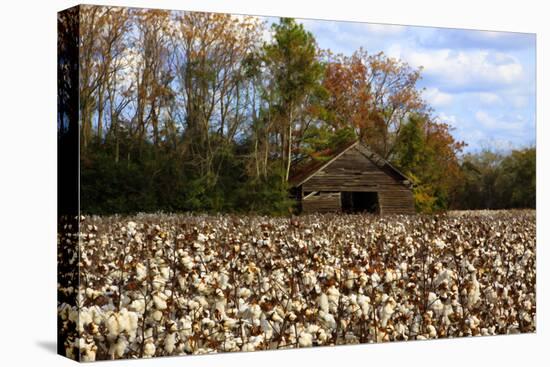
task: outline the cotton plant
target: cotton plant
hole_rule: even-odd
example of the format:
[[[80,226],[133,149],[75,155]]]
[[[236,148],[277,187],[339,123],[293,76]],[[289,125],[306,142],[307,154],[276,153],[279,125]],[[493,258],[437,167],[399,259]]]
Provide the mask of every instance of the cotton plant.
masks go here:
[[[80,261],[70,245],[61,255],[68,265],[79,261],[80,273],[68,275],[58,288],[61,301],[58,306],[61,332],[66,334],[65,353],[85,360],[131,358],[345,344],[515,333],[535,331],[536,322],[535,223],[534,212],[501,212],[431,216],[394,216],[314,214],[293,219],[256,216],[140,214],[130,217],[80,217],[82,225]],[[59,241],[74,241],[72,235]]]

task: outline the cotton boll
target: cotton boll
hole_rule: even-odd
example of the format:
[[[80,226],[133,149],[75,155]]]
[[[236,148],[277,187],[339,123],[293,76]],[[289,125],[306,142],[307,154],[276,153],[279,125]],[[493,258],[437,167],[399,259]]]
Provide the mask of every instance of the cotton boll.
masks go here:
[[[276,323],[282,323],[284,321],[282,317],[276,312],[272,312],[271,316],[271,320]]]
[[[471,307],[479,301],[481,293],[480,290],[480,285],[475,276],[474,276],[470,283],[468,287],[467,296],[467,303],[468,307]]]
[[[107,329],[108,332],[107,337],[109,340],[115,340],[118,336],[120,332],[119,323],[118,324],[118,319],[115,314],[111,313],[106,316],[106,318],[105,325]]]
[[[388,321],[391,317],[395,311],[396,305],[396,303],[393,297],[389,297],[384,305],[379,310],[380,323],[382,327],[386,327]]]
[[[436,294],[432,292],[430,292],[428,296],[428,304],[430,305],[430,309],[434,311],[436,317],[440,317],[442,315],[444,307],[443,304]]]
[[[437,332],[434,326],[430,324],[426,326],[427,333],[429,338],[436,338],[437,336]]]
[[[337,311],[338,306],[340,298],[340,293],[338,289],[334,286],[331,286],[327,291],[327,295],[329,303],[329,308],[332,313],[336,313]]]
[[[245,299],[247,299],[252,293],[250,289],[246,288],[242,287],[244,288],[240,288],[238,294],[239,296]]]
[[[188,271],[193,269],[195,265],[194,261],[190,256],[186,255],[181,259],[181,262],[185,268]]]
[[[216,322],[208,317],[204,317],[201,321],[202,326],[208,329],[215,327],[216,323]]]
[[[82,362],[86,362],[95,361],[96,357],[97,347],[94,342],[93,338],[81,338],[83,337],[79,338],[79,349],[80,357]]]
[[[144,346],[143,355],[144,358],[149,358],[154,356],[155,354],[156,348],[153,341],[151,340],[147,340]]]
[[[170,268],[166,265],[164,265],[160,267],[159,270],[164,281],[168,281],[170,277]]]
[[[384,282],[389,283],[393,282],[393,281],[397,280],[397,276],[394,270],[392,269],[386,269],[384,277]]]
[[[154,295],[153,296],[153,300],[155,307],[159,310],[163,310],[167,308],[167,304],[166,301],[167,297],[163,294],[162,293],[158,293]]]
[[[117,358],[121,358],[123,357],[127,347],[128,347],[128,343],[125,337],[123,336],[119,336],[116,342],[117,343],[112,344],[109,350],[109,354],[112,360],[113,359]]]
[[[317,334],[317,341],[321,344],[322,344],[326,343],[329,338],[329,336],[325,330],[320,328]]]
[[[336,323],[335,319],[333,315],[329,313],[325,313],[324,311],[319,311],[319,316],[321,320],[321,321],[325,327],[332,330],[336,329]]]
[[[370,278],[372,283],[373,287],[377,287],[379,284],[381,280],[381,278],[377,272],[374,272],[371,276]]]
[[[223,321],[223,323],[224,327],[228,329],[232,329],[236,327],[238,322],[238,320],[231,318],[226,316]]]
[[[319,307],[322,312],[327,313],[329,312],[329,303],[328,296],[324,293],[322,293],[319,297]]]
[[[136,299],[131,302],[129,306],[129,309],[141,314],[145,311],[145,301],[142,297],[141,299]]]
[[[136,278],[139,282],[140,281],[144,280],[147,276],[147,267],[141,263],[137,263],[136,266]]]
[[[306,332],[301,332],[299,335],[299,337],[298,342],[300,347],[311,347],[312,345],[313,340],[313,336],[310,334]]]
[[[163,315],[162,311],[158,310],[154,310],[151,315],[151,316],[156,322],[160,322],[162,320],[163,316]]]
[[[440,250],[444,248],[446,246],[445,242],[438,238],[436,238],[433,242],[433,244],[436,248]]]
[[[359,294],[358,301],[357,299],[358,304],[361,308],[361,309],[363,316],[367,317],[369,315],[370,311],[370,299],[368,296],[360,295]]]
[[[174,332],[167,334],[164,340],[164,351],[169,354],[172,354],[175,348],[176,340],[176,335],[178,335]]]

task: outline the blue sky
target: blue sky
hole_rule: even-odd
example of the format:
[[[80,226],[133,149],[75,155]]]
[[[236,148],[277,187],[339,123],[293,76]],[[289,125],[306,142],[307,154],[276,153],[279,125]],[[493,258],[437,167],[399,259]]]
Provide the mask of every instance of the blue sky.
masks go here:
[[[419,83],[419,88],[425,88],[423,95],[441,121],[447,122],[454,127],[453,136],[468,143],[466,151],[471,152],[486,148],[505,150],[534,145],[536,140],[536,74],[536,38],[534,34],[391,25],[315,20],[299,20],[307,30],[313,32],[320,48],[330,48],[333,52],[350,55],[361,46],[371,53],[382,51],[392,57],[400,58],[414,67],[423,66],[422,79]]]

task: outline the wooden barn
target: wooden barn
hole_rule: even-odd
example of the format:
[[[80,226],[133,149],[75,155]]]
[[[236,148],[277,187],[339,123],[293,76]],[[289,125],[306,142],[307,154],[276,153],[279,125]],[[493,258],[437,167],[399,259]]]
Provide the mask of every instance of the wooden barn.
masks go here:
[[[368,212],[380,214],[414,214],[415,210],[411,181],[388,162],[372,151],[365,144],[358,142],[354,142],[322,158],[295,164],[292,169],[290,178],[291,192],[297,199],[302,212],[306,213],[317,212]]]

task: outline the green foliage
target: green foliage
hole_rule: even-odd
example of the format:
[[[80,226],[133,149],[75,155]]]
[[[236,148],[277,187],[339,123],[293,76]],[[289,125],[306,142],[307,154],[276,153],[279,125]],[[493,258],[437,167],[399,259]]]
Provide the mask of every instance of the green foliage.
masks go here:
[[[460,145],[453,146],[454,142],[444,125],[434,124],[427,115],[411,115],[406,124],[404,124],[398,137],[393,161],[412,181],[414,185],[413,189],[416,208],[419,212],[431,213],[448,209],[453,191],[458,183],[459,169],[457,158],[457,153],[462,149]]]
[[[272,26],[274,33],[274,42],[264,46],[265,56],[265,61],[270,69],[275,83],[274,83],[281,99],[281,105],[287,108],[293,103],[297,105],[308,93],[313,91],[319,87],[319,81],[323,71],[322,65],[318,60],[315,39],[311,33],[305,30],[302,24],[296,23],[294,19],[290,18],[281,18],[279,23]]]
[[[231,212],[284,215],[293,210],[295,204],[290,197],[288,183],[291,164],[307,157],[324,161],[337,149],[358,139],[395,165],[413,181],[416,207],[421,212],[432,213],[452,207],[474,208],[535,207],[535,148],[515,152],[506,157],[486,151],[458,162],[463,144],[454,140],[449,126],[434,119],[416,87],[421,72],[381,53],[371,55],[362,49],[347,57],[318,49],[314,36],[293,19],[284,18],[272,25],[273,37],[268,43],[261,43],[262,26],[245,19],[237,20],[225,15],[195,14],[172,20],[168,12],[151,10],[124,17],[120,14],[101,20],[110,27],[93,25],[95,17],[84,17],[90,22],[82,24],[92,29],[106,29],[105,42],[93,42],[94,37],[84,37],[81,43],[87,51],[81,63],[80,111],[81,208],[84,213],[106,214],[162,211]],[[132,74],[139,76],[135,83],[116,83],[124,68],[115,56],[130,45],[135,48],[144,62],[133,65]],[[182,31],[168,39],[164,28],[175,22]]]
[[[494,209],[517,208],[535,208],[536,204],[536,149],[533,147],[520,150],[515,150],[506,155],[488,150],[465,156],[461,166],[463,177],[462,185],[458,193],[457,208],[464,209],[480,209],[485,208]]]

